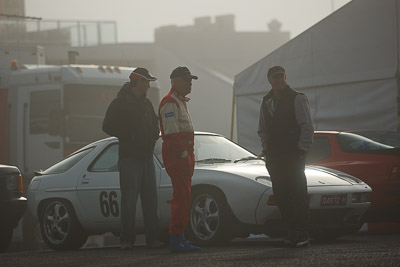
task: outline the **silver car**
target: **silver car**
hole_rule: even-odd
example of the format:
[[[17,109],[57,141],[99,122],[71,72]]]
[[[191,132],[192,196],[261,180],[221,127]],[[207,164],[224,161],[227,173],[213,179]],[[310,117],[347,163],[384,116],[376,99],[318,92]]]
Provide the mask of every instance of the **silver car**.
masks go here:
[[[278,236],[284,234],[279,211],[276,205],[269,175],[265,167],[265,162],[252,153],[218,134],[197,132],[195,136],[195,151],[196,165],[192,181],[192,200],[189,223],[186,235],[190,240],[205,244],[231,240],[236,237],[246,237],[250,234],[266,234],[270,236]],[[81,248],[89,235],[110,232],[118,235],[120,228],[120,194],[118,164],[118,138],[109,138],[87,145],[46,170],[39,173],[32,179],[28,192],[28,206],[34,217],[38,219],[43,238],[49,247],[56,250]],[[361,227],[363,215],[370,205],[368,195],[371,191],[370,187],[355,177],[330,169],[308,166],[306,172],[310,205],[310,232],[313,238],[322,239],[333,239],[343,234],[356,231]],[[170,200],[172,196],[172,185],[164,167],[161,155],[161,142],[160,138],[155,146],[154,161],[156,170],[158,197],[158,212],[161,230],[167,234],[170,218]],[[140,200],[137,205],[137,233],[144,233],[144,228]]]

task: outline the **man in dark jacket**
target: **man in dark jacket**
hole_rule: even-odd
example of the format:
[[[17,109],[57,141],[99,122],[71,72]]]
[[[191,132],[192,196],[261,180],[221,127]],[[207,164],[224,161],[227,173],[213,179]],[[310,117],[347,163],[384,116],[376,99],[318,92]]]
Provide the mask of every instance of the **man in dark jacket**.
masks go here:
[[[304,173],[305,165],[305,156],[312,144],[314,130],[310,114],[307,97],[303,94],[293,90],[287,85],[285,69],[280,66],[274,66],[268,70],[268,80],[271,85],[272,89],[264,98],[260,110],[259,127],[258,131],[262,144],[262,153],[266,158],[266,166],[271,177],[274,195],[283,221],[287,227],[288,231],[288,235],[283,241],[284,246],[297,247],[301,247],[310,246],[307,232],[309,203],[307,189],[307,181]]]
[[[120,240],[122,249],[132,249],[136,239],[135,225],[136,205],[139,193],[140,195],[145,228],[146,246],[150,248],[158,248],[163,247],[163,243],[159,241],[159,222],[157,212],[158,199],[157,197],[155,172],[153,158],[153,154],[155,143],[159,136],[158,119],[151,103],[147,96],[150,81],[154,81],[157,79],[151,76],[147,69],[141,68],[136,68],[130,75],[130,82],[125,83],[119,92],[117,96],[108,107],[103,124],[103,131],[110,135],[119,138],[119,165],[121,197],[121,231]]]

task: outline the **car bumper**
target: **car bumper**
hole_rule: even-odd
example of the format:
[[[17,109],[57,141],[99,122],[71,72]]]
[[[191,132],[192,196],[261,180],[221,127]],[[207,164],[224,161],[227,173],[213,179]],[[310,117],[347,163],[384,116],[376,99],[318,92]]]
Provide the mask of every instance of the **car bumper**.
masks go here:
[[[1,221],[0,222],[1,228],[12,228],[16,227],[19,221],[24,214],[26,209],[27,203],[27,199],[23,197],[21,197],[17,199],[8,200],[0,202],[0,213],[2,217]]]
[[[400,204],[396,204],[398,205],[394,205],[383,207],[371,207],[371,208],[367,210],[363,217],[363,220],[367,222],[400,222]]]

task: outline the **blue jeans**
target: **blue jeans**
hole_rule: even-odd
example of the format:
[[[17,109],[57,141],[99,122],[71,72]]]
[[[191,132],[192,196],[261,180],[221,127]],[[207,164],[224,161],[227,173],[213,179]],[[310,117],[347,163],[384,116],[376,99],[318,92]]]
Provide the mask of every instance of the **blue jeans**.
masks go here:
[[[159,222],[157,213],[158,201],[155,172],[153,158],[145,159],[140,159],[124,158],[119,160],[120,185],[121,193],[121,229],[120,240],[121,244],[126,243],[134,244],[136,239],[135,223],[136,215],[136,210],[138,195],[140,194],[145,230],[145,237],[147,246],[159,239]]]

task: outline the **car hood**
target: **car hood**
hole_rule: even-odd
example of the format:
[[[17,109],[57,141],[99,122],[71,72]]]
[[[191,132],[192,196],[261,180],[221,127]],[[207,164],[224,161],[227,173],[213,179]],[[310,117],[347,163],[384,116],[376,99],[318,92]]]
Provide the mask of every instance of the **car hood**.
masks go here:
[[[260,182],[271,186],[271,181],[270,176],[266,168],[264,163],[256,162],[249,162],[245,163],[235,163],[213,164],[196,164],[196,174],[203,174],[210,171],[228,175],[235,175],[247,179]],[[305,171],[307,179],[307,184],[309,187],[320,186],[348,186],[352,184],[358,184],[362,182],[354,177],[355,182],[349,179],[350,176],[340,172],[326,168],[320,168],[317,166],[307,166]],[[347,177],[342,177],[341,173],[342,174]]]

